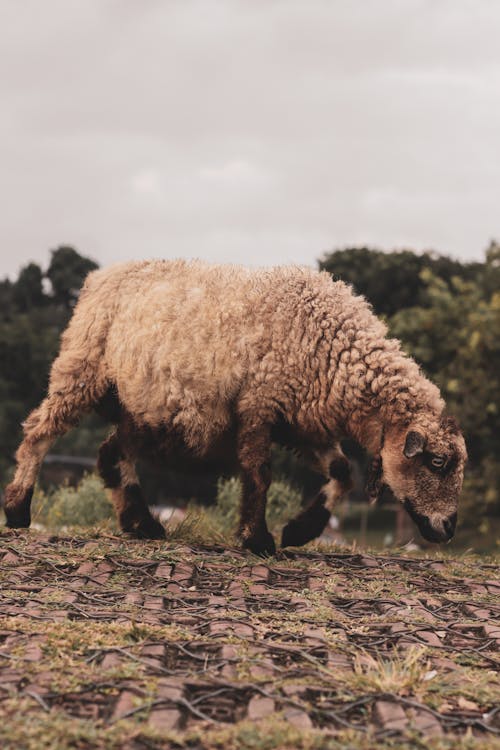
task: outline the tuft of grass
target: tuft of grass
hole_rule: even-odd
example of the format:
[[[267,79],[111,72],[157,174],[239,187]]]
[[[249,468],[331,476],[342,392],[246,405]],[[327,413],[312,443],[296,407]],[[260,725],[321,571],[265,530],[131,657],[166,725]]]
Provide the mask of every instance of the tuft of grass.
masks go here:
[[[366,652],[356,654],[354,660],[354,670],[358,686],[365,690],[376,692],[406,694],[412,693],[418,695],[425,691],[426,685],[432,678],[431,666],[428,656],[428,649],[424,647],[410,648],[403,656],[396,655],[389,658],[378,658]]]

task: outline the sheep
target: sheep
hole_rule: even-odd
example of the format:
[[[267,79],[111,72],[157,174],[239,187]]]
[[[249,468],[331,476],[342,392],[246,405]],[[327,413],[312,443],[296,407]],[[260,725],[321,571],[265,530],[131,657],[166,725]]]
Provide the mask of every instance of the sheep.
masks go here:
[[[139,455],[194,468],[209,464],[228,471],[239,470],[243,486],[238,534],[243,547],[257,554],[274,554],[275,544],[265,522],[266,495],[271,479],[270,452],[273,441],[297,449],[323,475],[325,484],[313,502],[283,528],[282,545],[300,545],[322,532],[334,504],[350,487],[350,466],[339,445],[343,437],[353,438],[374,457],[367,488],[373,498],[387,485],[418,525],[423,536],[436,543],[453,537],[466,457],[465,441],[454,419],[444,416],[444,403],[437,388],[420,371],[416,363],[402,352],[399,341],[387,338],[386,326],[375,316],[366,300],[325,272],[287,266],[256,270],[197,262],[159,260],[125,263],[89,273],[51,370],[47,398],[26,418],[14,479],[5,491],[5,510],[8,527],[29,527],[32,490],[43,458],[54,439],[78,423],[80,416],[94,408],[116,426],[99,451],[98,469],[111,490],[122,530],[141,538],[165,538],[165,529],[151,514],[141,492],[134,466]]]

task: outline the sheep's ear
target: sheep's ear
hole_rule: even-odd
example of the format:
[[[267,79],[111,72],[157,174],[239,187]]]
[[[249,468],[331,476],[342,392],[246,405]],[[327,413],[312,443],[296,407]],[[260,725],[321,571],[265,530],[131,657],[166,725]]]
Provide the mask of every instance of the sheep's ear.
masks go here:
[[[382,460],[380,456],[373,457],[373,459],[369,467],[367,475],[367,479],[365,487],[365,491],[368,496],[369,503],[372,505],[376,503],[382,490]]]
[[[403,451],[406,458],[411,458],[423,452],[426,442],[425,437],[421,433],[412,430],[407,433],[405,444]]]

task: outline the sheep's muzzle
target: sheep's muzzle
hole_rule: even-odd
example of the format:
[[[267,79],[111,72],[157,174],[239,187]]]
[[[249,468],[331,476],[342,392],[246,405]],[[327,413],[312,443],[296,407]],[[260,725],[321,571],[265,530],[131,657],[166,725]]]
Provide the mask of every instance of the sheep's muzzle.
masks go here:
[[[409,515],[418,527],[420,532],[424,539],[431,542],[436,543],[449,541],[454,535],[457,519],[457,513],[455,512],[448,516],[443,516],[436,514],[430,516],[417,512],[408,498],[404,502],[404,506]]]

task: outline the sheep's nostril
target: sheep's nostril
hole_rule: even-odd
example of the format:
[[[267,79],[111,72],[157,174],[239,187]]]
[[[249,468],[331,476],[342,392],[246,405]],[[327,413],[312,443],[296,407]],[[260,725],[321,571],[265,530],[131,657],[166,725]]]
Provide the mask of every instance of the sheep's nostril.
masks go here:
[[[455,530],[457,519],[457,514],[455,513],[448,518],[444,520],[443,525],[445,532],[449,538],[452,536]]]

